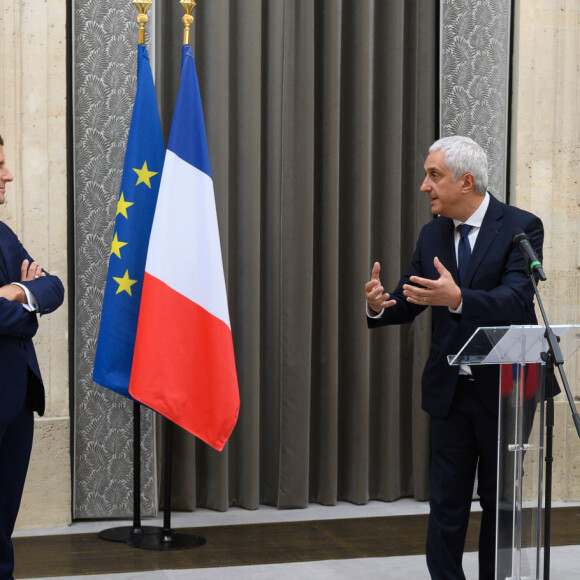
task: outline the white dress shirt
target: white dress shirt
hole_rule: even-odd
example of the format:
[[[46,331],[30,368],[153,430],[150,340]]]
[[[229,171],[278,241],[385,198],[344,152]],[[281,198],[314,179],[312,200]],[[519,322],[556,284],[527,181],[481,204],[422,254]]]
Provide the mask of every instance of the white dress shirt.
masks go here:
[[[39,310],[38,302],[36,298],[32,292],[28,288],[22,284],[15,282],[11,283],[20,287],[24,290],[27,299],[27,303],[22,303],[23,308],[31,312],[38,312]]]
[[[481,226],[489,205],[489,193],[486,191],[483,201],[473,214],[464,222],[457,220],[453,220],[455,228],[454,235],[456,262],[458,265],[458,247],[461,236],[457,227],[464,223],[472,226],[472,228],[467,236],[472,252],[475,245]],[[462,313],[462,302],[456,311],[450,308],[451,313]]]

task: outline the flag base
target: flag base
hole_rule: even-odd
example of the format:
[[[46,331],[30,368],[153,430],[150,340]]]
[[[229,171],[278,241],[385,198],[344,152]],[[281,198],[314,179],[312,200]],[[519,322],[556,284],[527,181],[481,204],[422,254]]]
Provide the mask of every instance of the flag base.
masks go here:
[[[164,419],[165,427],[165,464],[164,517],[163,526],[158,533],[146,534],[141,534],[133,535],[127,540],[127,544],[132,547],[148,550],[169,551],[191,549],[203,546],[206,542],[205,538],[193,534],[175,533],[171,526],[171,515],[172,463],[173,433],[174,427],[171,421]]]
[[[140,535],[131,537],[127,542],[129,546],[141,549],[163,551],[173,551],[178,550],[191,549],[203,546],[206,542],[206,538],[199,536],[190,534],[176,533],[172,530],[163,530],[158,533]]]
[[[156,526],[122,526],[118,527],[105,529],[98,533],[99,538],[107,541],[120,542],[125,542],[134,537],[140,537],[147,534],[159,533],[163,532],[163,528]]]

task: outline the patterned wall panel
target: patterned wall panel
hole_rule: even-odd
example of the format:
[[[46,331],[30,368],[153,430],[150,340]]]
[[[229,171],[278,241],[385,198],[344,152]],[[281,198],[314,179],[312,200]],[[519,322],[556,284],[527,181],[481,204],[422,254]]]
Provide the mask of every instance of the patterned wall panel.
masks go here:
[[[74,138],[75,318],[74,465],[74,482],[73,517],[81,518],[131,517],[133,496],[133,439],[132,424],[133,406],[130,401],[93,383],[92,372],[111,243],[125,149],[136,86],[136,57],[137,35],[136,11],[129,0],[108,0],[100,2],[76,0],[73,6],[74,32],[73,66]],[[142,409],[142,476],[141,497],[142,515],[154,515],[157,508],[154,451],[154,418],[151,412]]]
[[[460,134],[469,136],[482,145],[488,154],[490,182],[489,189],[502,200],[506,197],[506,172],[508,121],[508,103],[511,1],[507,0],[441,0],[441,71],[440,112],[441,136]]]

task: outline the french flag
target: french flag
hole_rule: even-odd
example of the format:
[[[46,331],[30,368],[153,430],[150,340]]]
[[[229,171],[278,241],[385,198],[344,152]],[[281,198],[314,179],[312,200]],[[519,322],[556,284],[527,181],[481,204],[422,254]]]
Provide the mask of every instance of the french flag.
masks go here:
[[[129,391],[134,398],[188,431],[219,451],[223,449],[237,421],[240,402],[219,235],[213,185],[199,87],[193,54],[189,45],[183,45],[181,82],[166,154],[147,256]]]

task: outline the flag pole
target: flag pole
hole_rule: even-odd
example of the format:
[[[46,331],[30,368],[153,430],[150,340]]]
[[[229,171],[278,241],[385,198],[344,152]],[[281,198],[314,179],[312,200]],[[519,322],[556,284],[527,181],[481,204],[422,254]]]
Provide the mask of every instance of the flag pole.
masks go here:
[[[136,537],[140,537],[145,534],[159,532],[162,528],[155,526],[142,526],[141,519],[141,425],[141,404],[137,401],[133,399],[133,522],[132,526],[122,526],[106,529],[99,532],[98,537],[103,540],[121,542],[126,542],[130,539]],[[139,25],[138,40],[138,44],[145,44],[145,26],[148,21],[147,11],[152,6],[152,0],[132,0],[133,5],[138,9],[137,22]]]
[[[142,549],[160,551],[170,551],[195,548],[203,546],[206,542],[204,537],[196,535],[175,532],[171,527],[171,504],[172,470],[173,439],[174,423],[164,417],[165,432],[164,441],[165,456],[164,467],[164,512],[163,529],[152,534],[134,535],[127,540],[128,545]],[[186,14],[181,18],[184,24],[183,43],[190,44],[190,27],[194,20],[192,13],[196,5],[196,0],[179,0]]]
[[[161,551],[171,551],[196,548],[202,546],[207,542],[204,537],[191,534],[175,532],[171,527],[171,498],[172,476],[172,456],[174,423],[164,417],[165,432],[164,441],[165,454],[164,469],[164,509],[163,528],[157,528],[153,533],[135,534],[126,540],[129,546],[146,550]]]
[[[103,540],[119,542],[126,542],[134,537],[140,537],[146,534],[161,532],[162,528],[157,526],[142,526],[141,519],[140,501],[141,489],[141,455],[140,451],[141,435],[141,419],[140,415],[141,407],[140,403],[134,400],[133,403],[133,522],[131,526],[121,526],[105,529],[98,533],[98,537]]]

